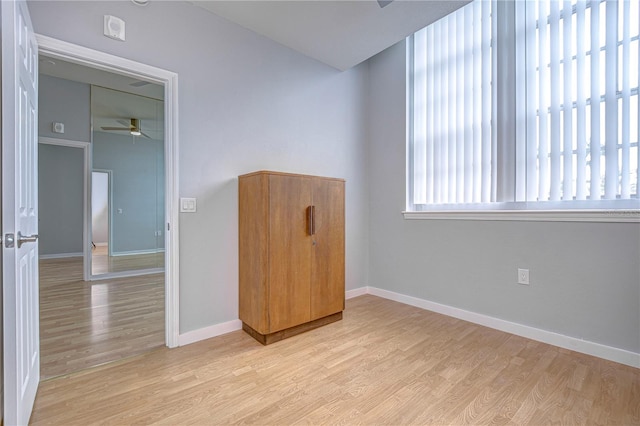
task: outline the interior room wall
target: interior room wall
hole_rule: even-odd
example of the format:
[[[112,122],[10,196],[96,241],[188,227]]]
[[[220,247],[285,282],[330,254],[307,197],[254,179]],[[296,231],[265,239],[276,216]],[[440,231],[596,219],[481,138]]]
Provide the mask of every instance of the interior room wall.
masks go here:
[[[38,195],[39,209],[39,255],[44,256],[57,256],[82,255],[83,247],[83,196],[84,174],[84,153],[82,149],[41,143],[39,147],[38,181],[39,189]]]
[[[83,177],[84,157],[81,149],[42,144],[39,144],[39,205],[40,217],[39,226],[40,244],[40,255],[50,256],[76,254],[82,253],[83,210]],[[90,85],[48,76],[39,75],[39,109],[38,126],[39,136],[85,142],[90,142]],[[52,122],[59,122],[65,125],[64,133],[53,133]]]
[[[153,1],[143,8],[128,2],[100,2],[29,1],[35,32],[172,71],[179,74],[179,190],[181,197],[197,197],[197,212],[180,214],[180,333],[238,319],[237,175],[263,169],[346,178],[346,285],[349,290],[368,284],[369,193],[366,136],[367,64],[345,72],[339,72],[186,2]],[[126,21],[126,43],[103,37],[103,17],[108,13]]]
[[[86,142],[91,142],[90,91],[90,85],[40,74],[39,79],[39,107],[38,126],[39,136]],[[63,123],[65,126],[63,134],[53,132],[52,127],[53,122]]]
[[[405,43],[401,42],[370,60],[370,131],[371,139],[370,164],[371,188],[370,215],[370,284],[375,287],[439,303],[504,320],[633,352],[640,352],[640,224],[609,223],[423,220],[404,220],[401,214],[406,204],[406,160]],[[531,285],[527,286],[517,284],[517,268],[529,268]]]
[[[117,255],[152,252],[164,247],[164,141],[104,132],[94,132],[93,141],[93,169],[111,170],[112,228],[111,232],[112,240],[110,249],[113,255]],[[156,234],[160,230],[160,237]]]

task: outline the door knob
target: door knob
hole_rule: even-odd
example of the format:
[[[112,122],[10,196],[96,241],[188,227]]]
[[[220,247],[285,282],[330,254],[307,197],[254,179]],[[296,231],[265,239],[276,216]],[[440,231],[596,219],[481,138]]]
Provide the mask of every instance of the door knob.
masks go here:
[[[29,236],[23,236],[19,230],[17,236],[18,236],[17,240],[18,248],[20,248],[23,244],[31,242],[36,242],[38,238],[38,234],[34,234]]]

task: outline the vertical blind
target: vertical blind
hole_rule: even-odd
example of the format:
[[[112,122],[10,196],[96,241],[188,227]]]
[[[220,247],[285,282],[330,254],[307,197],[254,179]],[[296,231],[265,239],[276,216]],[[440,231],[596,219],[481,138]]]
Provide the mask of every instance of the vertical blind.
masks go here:
[[[639,81],[640,65],[640,2],[633,0],[531,0],[514,3],[513,7],[496,6],[496,0],[476,1],[416,33],[409,39],[410,123],[410,205],[464,204],[500,202],[553,203],[568,208],[594,207],[597,200],[637,200],[640,177],[638,173],[640,128]],[[506,196],[496,193],[496,185],[505,179],[514,180]],[[501,105],[514,105],[514,110],[502,114],[496,102],[499,98]],[[501,59],[512,53],[515,63]],[[513,81],[515,86],[504,84],[502,80]],[[512,125],[513,133],[502,131]],[[506,170],[513,166],[515,173]]]
[[[626,199],[637,195],[638,181],[638,113],[639,1],[587,1],[565,0],[561,1],[525,1],[525,23],[527,100],[526,104],[527,140],[527,151],[532,153],[527,162],[527,201]]]
[[[495,201],[495,191],[492,187],[492,170],[495,166],[495,158],[492,154],[492,66],[491,44],[492,26],[491,17],[492,1],[475,1],[414,34],[410,43],[413,59],[413,80],[412,95],[413,114],[411,136],[413,148],[413,200],[415,204],[473,203]]]

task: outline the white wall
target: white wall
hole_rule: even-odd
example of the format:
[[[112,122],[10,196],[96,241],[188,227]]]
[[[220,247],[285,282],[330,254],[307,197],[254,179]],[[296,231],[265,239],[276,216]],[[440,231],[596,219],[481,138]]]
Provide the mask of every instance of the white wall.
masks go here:
[[[366,106],[367,74],[366,65],[341,73],[185,2],[153,1],[143,8],[131,2],[30,1],[29,7],[36,32],[179,73],[180,196],[198,197],[198,213],[182,214],[180,220],[180,329],[181,333],[236,319],[238,294],[237,215],[237,175],[260,169],[280,170],[345,178],[347,182],[346,229],[347,289],[356,288],[368,284],[368,166],[366,160]],[[107,13],[126,20],[127,42],[110,40],[102,35],[103,17]]]
[[[405,169],[406,161],[405,138],[405,43],[401,42],[370,60],[370,188],[370,285],[376,287],[533,327],[633,352],[640,353],[640,224],[461,221],[433,220],[404,220],[400,213],[405,207]],[[517,267],[530,269],[531,286],[516,285]]]

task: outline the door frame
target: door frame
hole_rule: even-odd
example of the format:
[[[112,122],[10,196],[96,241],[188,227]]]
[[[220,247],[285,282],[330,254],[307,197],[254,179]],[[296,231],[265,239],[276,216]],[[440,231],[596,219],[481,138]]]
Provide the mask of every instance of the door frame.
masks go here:
[[[40,54],[90,67],[147,81],[164,85],[165,143],[165,219],[167,223],[165,231],[165,345],[171,348],[179,346],[179,233],[178,154],[178,74],[176,73],[99,51],[59,40],[46,36],[35,34]],[[87,243],[84,248],[88,250]]]

